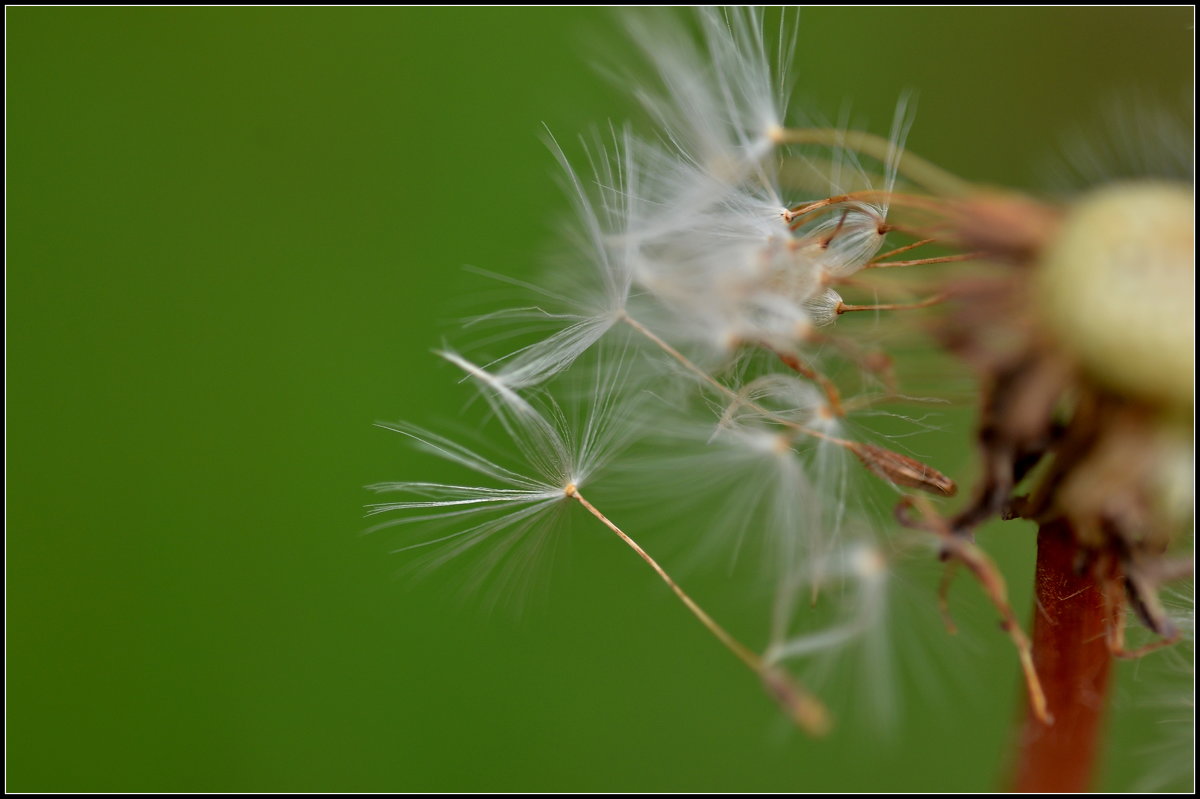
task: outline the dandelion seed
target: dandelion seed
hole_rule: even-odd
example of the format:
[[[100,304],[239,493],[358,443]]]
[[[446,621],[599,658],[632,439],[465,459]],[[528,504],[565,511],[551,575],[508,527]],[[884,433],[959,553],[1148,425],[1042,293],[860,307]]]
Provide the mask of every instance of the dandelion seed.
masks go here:
[[[852,182],[843,184],[839,168],[831,177],[829,192],[831,196],[845,195],[872,188],[878,199],[871,201],[847,200],[833,205],[824,219],[801,227],[797,230],[797,238],[804,243],[802,250],[819,264],[823,283],[851,276],[866,266],[882,247],[890,228],[887,220],[905,140],[912,122],[906,97],[897,104],[883,167],[883,178],[877,185],[858,164],[858,159],[841,143],[835,148],[838,158],[849,160]]]
[[[384,483],[371,487],[380,492],[401,492],[421,498],[371,506],[371,513],[429,511],[393,523],[436,520],[460,525],[483,513],[501,514],[438,538],[403,547],[398,551],[453,542],[439,563],[502,534],[514,537],[545,534],[547,514],[567,502],[576,502],[638,554],[691,612],[718,640],[757,675],[799,723],[817,735],[827,729],[827,719],[820,703],[786,675],[769,673],[761,658],[723,628],[633,539],[584,497],[580,487],[612,456],[614,438],[608,435],[609,428],[604,419],[613,411],[611,384],[605,381],[583,429],[572,436],[563,429],[564,416],[555,405],[540,411],[500,379],[452,352],[440,353],[474,379],[533,473],[523,475],[432,433],[403,426],[390,426],[417,441],[425,449],[505,485],[501,488],[413,482]],[[514,546],[510,540],[490,560],[494,564]]]
[[[527,346],[489,364],[501,382],[515,391],[541,384],[568,368],[582,355],[596,345],[620,319],[625,310],[632,284],[636,241],[629,232],[644,217],[638,146],[628,128],[621,131],[612,130],[612,151],[601,142],[585,147],[593,175],[586,182],[572,167],[555,138],[548,136],[550,147],[560,165],[575,212],[570,238],[574,255],[591,265],[591,270],[571,270],[563,294],[544,292],[571,310],[551,315],[539,308],[513,310],[502,315],[508,319],[551,319],[568,322],[567,326],[543,340]]]
[[[400,547],[397,552],[436,546],[439,554],[429,560],[435,567],[488,541],[498,553],[490,556],[493,563],[524,540],[536,548],[555,525],[569,486],[584,486],[628,442],[631,432],[622,422],[630,400],[621,390],[626,374],[622,357],[608,364],[595,390],[577,427],[570,428],[566,412],[547,398],[539,408],[510,387],[504,380],[452,352],[441,354],[475,381],[528,471],[523,472],[504,466],[467,447],[428,430],[405,424],[380,425],[405,435],[425,451],[488,478],[495,485],[485,486],[439,484],[424,482],[391,482],[370,486],[377,493],[401,493],[413,498],[369,505],[369,514],[401,514],[373,528],[422,523],[430,530],[451,528],[451,532]],[[497,539],[507,540],[497,549]]]
[[[765,41],[762,9],[745,7],[721,10],[710,7],[695,9],[702,39],[698,42],[682,33],[677,24],[663,16],[650,23],[641,15],[628,17],[627,27],[657,73],[658,88],[643,87],[635,76],[627,79],[637,85],[636,96],[676,148],[697,162],[705,171],[733,183],[740,182],[772,152],[786,115],[786,99],[790,94],[790,62],[797,32],[794,21],[782,19],[774,64]]]

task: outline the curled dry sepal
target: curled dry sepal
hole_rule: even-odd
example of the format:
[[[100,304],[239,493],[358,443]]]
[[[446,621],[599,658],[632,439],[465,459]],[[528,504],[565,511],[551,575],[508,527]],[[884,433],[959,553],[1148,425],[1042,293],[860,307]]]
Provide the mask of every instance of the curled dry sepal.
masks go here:
[[[1127,608],[1167,644],[1177,635],[1156,597],[1161,584],[1191,573],[1190,548],[1179,539],[1189,526],[1194,303],[1192,286],[1193,206],[1190,186],[1148,181],[1111,186],[1056,203],[969,183],[903,148],[911,117],[901,101],[888,136],[816,126],[788,108],[795,23],[785,16],[769,35],[759,9],[697,9],[695,37],[673,13],[632,13],[627,24],[649,67],[619,73],[657,127],[643,135],[624,125],[583,140],[586,168],[577,169],[552,138],[573,208],[569,257],[548,277],[530,306],[477,319],[558,325],[554,334],[498,357],[445,355],[475,380],[525,466],[504,465],[433,433],[397,426],[422,447],[486,477],[486,487],[396,482],[375,487],[411,497],[374,507],[434,531],[403,548],[429,548],[432,563],[487,545],[486,567],[523,557],[519,544],[555,535],[551,511],[577,503],[637,552],[701,622],[764,681],[769,693],[808,731],[822,732],[830,721],[816,696],[795,677],[806,662],[854,646],[886,623],[890,570],[911,549],[893,544],[896,529],[863,522],[863,484],[879,478],[898,491],[897,519],[979,580],[1020,653],[1034,724],[1048,726],[1060,712],[1057,685],[1043,685],[1037,649],[1009,607],[1004,581],[972,535],[988,519],[1021,517],[1063,531],[1072,576],[1092,586],[1107,653],[1128,657],[1146,650],[1124,644]],[[664,452],[651,469],[704,497],[723,491],[738,511],[717,516],[711,551],[733,556],[747,546],[763,554],[775,585],[765,646],[747,646],[710,617],[633,538],[584,497],[594,479],[622,472],[622,454],[634,444],[633,468]],[[914,333],[913,319],[924,327],[926,344],[956,354],[979,374],[981,478],[958,510],[942,509],[957,490],[953,479],[870,431],[870,421],[893,405],[921,401],[903,393],[891,356],[869,340]],[[820,600],[836,605],[833,621],[814,628],[805,613]],[[875,320],[875,332],[841,321],[847,314]]]

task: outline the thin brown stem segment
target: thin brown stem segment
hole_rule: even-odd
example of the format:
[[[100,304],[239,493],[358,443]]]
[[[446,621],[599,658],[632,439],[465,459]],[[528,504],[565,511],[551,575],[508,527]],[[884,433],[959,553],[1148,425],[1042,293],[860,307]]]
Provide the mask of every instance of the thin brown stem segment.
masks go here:
[[[881,260],[897,253],[893,252],[879,258],[867,264],[864,268],[876,269],[958,262],[974,260],[984,257],[985,253],[981,252],[964,253],[926,258],[900,261],[887,261]]]
[[[958,630],[949,606],[949,591],[958,566],[958,561],[950,561],[945,564],[943,575],[939,584],[938,595],[938,608],[947,632],[952,635],[957,634]]]
[[[832,380],[818,371],[797,355],[774,347],[763,341],[761,346],[776,355],[785,366],[817,384],[826,397],[829,411],[834,417],[842,417],[846,415],[839,390]]]
[[[851,441],[823,433],[780,416],[717,380],[648,328],[627,314],[623,314],[622,319],[692,373],[732,401],[734,406],[742,406],[752,409],[763,417],[792,431],[796,434],[825,441],[843,448],[853,454],[874,474],[893,483],[921,489],[937,495],[952,496],[956,490],[953,482],[936,470],[912,459],[881,447]]]
[[[871,189],[826,197],[822,199],[801,204],[783,211],[781,217],[796,230],[803,223],[802,218],[819,211],[826,212],[836,206],[849,202],[873,203],[899,206],[923,210],[936,214],[945,215],[954,207],[947,202],[934,197]],[[880,218],[881,234],[897,228],[884,222]]]
[[[1163,648],[1176,644],[1181,638],[1181,632],[1176,629],[1161,630],[1161,637],[1144,645],[1131,649],[1127,648],[1125,635],[1127,606],[1137,600],[1128,594],[1125,578],[1119,568],[1115,568],[1103,581],[1103,590],[1108,626],[1107,645],[1112,656],[1119,659],[1137,659]]]
[[[922,158],[902,149],[894,142],[886,138],[860,131],[851,131],[833,128],[785,129],[774,130],[772,139],[780,145],[813,144],[834,148],[842,148],[864,154],[885,164],[895,158],[897,172],[933,193],[949,195],[966,195],[973,190],[972,184]]]
[[[839,303],[836,310],[839,315],[847,312],[873,311],[913,310],[932,306],[945,301],[950,297],[949,293],[943,292],[913,303],[900,303],[857,305]]]
[[[800,434],[848,447],[852,443],[829,435],[781,417],[720,382],[678,350],[640,322],[625,313],[621,319],[675,360],[682,366],[718,392],[724,395],[735,403],[752,409],[763,416]]]
[[[1090,789],[1099,748],[1112,660],[1106,640],[1107,605],[1103,590],[1091,571],[1080,572],[1077,555],[1079,551],[1072,528],[1064,519],[1044,523],[1039,530],[1035,585],[1036,605],[1033,632],[1033,662],[1042,681],[1054,723],[1048,727],[1029,713],[1022,727],[1018,742],[1015,790],[1022,792],[1083,792]]]
[[[902,498],[896,509],[896,517],[905,527],[924,530],[940,537],[944,556],[947,560],[959,562],[969,570],[1001,616],[1001,628],[1008,634],[1017,652],[1029,699],[1031,723],[1051,725],[1054,721],[1034,660],[1032,644],[1020,626],[1008,600],[1007,589],[1003,577],[986,553],[965,537],[954,533],[948,523],[940,516],[927,498],[919,495],[909,495]],[[914,506],[920,512],[921,520],[915,519],[909,513]]]
[[[936,238],[924,238],[917,241],[894,249],[882,254],[876,256],[871,263],[877,262],[926,245],[937,242]],[[868,263],[868,267],[872,264]]]
[[[813,735],[822,735],[828,732],[831,723],[828,712],[819,700],[782,672],[765,664],[760,656],[740,642],[704,611],[644,549],[584,497],[573,483],[565,487],[565,495],[579,502],[586,510],[615,534],[644,560],[685,606],[722,644],[758,676],[772,695],[805,731]]]
[[[706,613],[641,546],[617,526],[585,498],[573,484],[564,489],[567,496],[576,500],[590,513],[613,532],[642,558],[671,589],[690,611],[719,641],[752,670],[759,673],[763,667],[761,657],[737,640]]]

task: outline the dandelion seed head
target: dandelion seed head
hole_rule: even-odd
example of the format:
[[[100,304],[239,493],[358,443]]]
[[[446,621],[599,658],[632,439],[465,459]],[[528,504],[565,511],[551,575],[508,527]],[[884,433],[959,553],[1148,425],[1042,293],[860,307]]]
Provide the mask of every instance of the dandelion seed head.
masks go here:
[[[889,202],[911,116],[900,102],[884,154],[874,150],[872,169],[865,169],[841,130],[818,147],[827,166],[818,167],[785,126],[795,28],[787,13],[770,46],[761,9],[695,10],[696,37],[652,12],[630,12],[628,24],[654,74],[626,79],[658,129],[644,138],[617,124],[581,140],[581,158],[570,159],[554,137],[548,137],[572,210],[563,231],[570,253],[544,286],[511,281],[538,294],[537,303],[488,316],[489,320],[555,324],[551,335],[496,358],[469,358],[450,348],[438,353],[471,383],[506,436],[505,452],[492,459],[430,430],[390,424],[424,451],[475,474],[460,484],[409,481],[379,484],[373,489],[402,497],[370,507],[397,526],[417,522],[429,532],[401,548],[427,550],[434,565],[474,550],[491,569],[551,544],[565,507],[582,506],[628,543],[631,539],[591,505],[593,479],[604,471],[638,480],[630,492],[665,511],[720,499],[703,537],[688,542],[695,555],[719,554],[726,569],[754,555],[770,591],[770,635],[764,663],[828,670],[853,651],[878,668],[894,564],[864,527],[850,472],[928,491],[940,474],[930,477],[915,459],[865,443],[851,415],[875,398],[849,394],[844,376],[864,360],[844,356],[851,343],[825,330],[846,307],[834,286],[873,263],[889,231]],[[828,194],[801,192],[783,177],[785,164],[800,164],[825,182]],[[642,385],[652,386],[663,407],[647,411]],[[614,465],[617,454],[632,443],[639,456]],[[757,663],[755,654],[734,649],[746,663]]]

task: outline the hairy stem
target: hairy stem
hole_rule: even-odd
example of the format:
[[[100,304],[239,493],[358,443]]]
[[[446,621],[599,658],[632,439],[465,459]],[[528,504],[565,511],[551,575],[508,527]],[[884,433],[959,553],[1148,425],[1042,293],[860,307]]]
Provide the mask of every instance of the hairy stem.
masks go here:
[[[1033,631],[1033,658],[1055,723],[1047,726],[1028,713],[1019,732],[1014,789],[1021,792],[1087,792],[1093,779],[1096,756],[1100,743],[1112,659],[1106,641],[1106,608],[1103,589],[1089,573],[1079,571],[1075,538],[1069,523],[1060,519],[1043,524],[1039,530],[1035,585],[1036,603]]]

